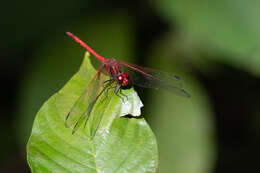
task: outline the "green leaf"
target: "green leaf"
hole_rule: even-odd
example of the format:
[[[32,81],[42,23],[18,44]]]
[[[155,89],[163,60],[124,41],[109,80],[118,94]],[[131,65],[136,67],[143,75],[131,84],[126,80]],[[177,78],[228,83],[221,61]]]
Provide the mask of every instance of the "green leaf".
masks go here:
[[[89,58],[89,54],[87,54],[80,69],[64,87],[50,98],[41,108],[37,114],[34,123],[31,135],[27,145],[27,154],[28,162],[32,172],[89,172],[103,172],[107,173],[112,172],[156,172],[158,161],[156,140],[154,135],[145,120],[141,117],[136,118],[120,117],[126,114],[132,114],[136,116],[140,115],[140,108],[143,106],[136,92],[132,89],[122,91],[128,96],[128,101],[124,102],[118,97],[113,94],[110,90],[104,105],[102,99],[98,99],[91,114],[91,118],[84,129],[84,124],[82,124],[76,133],[72,135],[72,128],[65,128],[65,119],[70,109],[82,93],[96,71],[92,65]],[[98,124],[98,128],[94,138],[91,138],[88,132]]]

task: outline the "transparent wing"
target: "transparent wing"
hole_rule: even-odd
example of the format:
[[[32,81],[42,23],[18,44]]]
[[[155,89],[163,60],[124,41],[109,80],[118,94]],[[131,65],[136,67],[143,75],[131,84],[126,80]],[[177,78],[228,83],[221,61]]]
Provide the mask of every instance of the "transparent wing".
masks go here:
[[[130,80],[133,84],[134,85],[147,88],[162,89],[167,90],[176,94],[179,95],[186,97],[190,97],[190,95],[187,91],[183,89],[183,83],[182,78],[178,76],[173,74],[161,71],[148,68],[139,66],[132,64],[123,62],[119,62],[119,64],[124,66],[128,68],[126,69],[130,76]]]
[[[75,133],[83,122],[87,121],[88,117],[86,116],[90,116],[90,114],[95,103],[99,96],[102,91],[102,85],[106,78],[105,72],[103,66],[101,66],[92,79],[87,86],[85,90],[77,100],[72,107],[69,113],[68,113],[66,117],[65,124],[66,127],[70,127],[74,126],[73,129],[72,133]]]
[[[93,107],[88,110],[87,115],[88,113],[87,118],[85,122],[85,125],[87,125],[87,129],[90,137],[95,137],[95,135],[99,127],[104,114],[107,109],[107,105],[108,106],[113,94],[114,94],[111,89],[113,88],[113,83],[115,86],[115,82],[114,81],[110,81],[112,82],[107,83],[104,87],[100,93],[94,101],[91,107]],[[95,115],[90,117],[90,115],[91,113]],[[88,120],[88,125],[87,123]]]

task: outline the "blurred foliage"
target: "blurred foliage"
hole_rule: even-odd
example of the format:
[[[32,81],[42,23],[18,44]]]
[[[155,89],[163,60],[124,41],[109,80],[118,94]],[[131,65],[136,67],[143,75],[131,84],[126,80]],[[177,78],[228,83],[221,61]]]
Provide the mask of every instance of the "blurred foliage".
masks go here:
[[[59,30],[58,26],[65,25],[69,21],[75,20],[76,16],[80,16],[80,10],[78,10],[82,8],[82,2],[84,2],[80,0],[70,1],[50,1],[52,0],[38,1],[29,0],[21,1],[18,0],[14,1],[6,1],[3,6],[1,13],[0,11],[1,16],[6,16],[7,13],[9,15],[1,20],[4,26],[10,26],[1,28],[3,33],[11,33],[9,34],[3,34],[2,37],[3,42],[2,46],[9,51],[13,53],[20,51],[28,46],[32,46],[41,45],[40,41],[45,41],[46,37],[50,38],[54,36],[54,32]],[[38,44],[31,45],[33,40]]]
[[[146,56],[150,57],[149,66],[158,67],[158,68],[163,67],[164,70],[174,73],[176,73],[184,79],[184,87],[190,92],[191,96],[189,99],[175,96],[174,94],[170,94],[164,91],[159,91],[161,92],[151,90],[148,97],[153,100],[153,104],[149,104],[145,112],[150,113],[154,115],[150,121],[157,137],[159,148],[159,172],[174,172],[197,173],[203,173],[212,172],[215,159],[215,143],[214,145],[215,132],[212,118],[213,114],[211,108],[211,104],[203,88],[198,81],[183,65],[182,61],[171,54],[172,50],[164,47],[163,45],[167,45],[168,41],[167,39],[163,40],[155,40],[154,44],[150,48],[150,53]]]
[[[155,3],[161,15],[165,17],[172,25],[177,25],[179,32],[184,33],[186,37],[190,40],[192,47],[202,49],[206,52],[210,52],[211,56],[207,58],[217,58],[218,61],[222,61],[247,70],[251,72],[259,75],[260,73],[258,66],[260,65],[260,31],[260,24],[258,21],[260,13],[260,1],[254,0],[250,1],[236,0],[222,0],[218,1],[210,0],[186,1],[178,0],[174,1],[168,0],[159,0]]]

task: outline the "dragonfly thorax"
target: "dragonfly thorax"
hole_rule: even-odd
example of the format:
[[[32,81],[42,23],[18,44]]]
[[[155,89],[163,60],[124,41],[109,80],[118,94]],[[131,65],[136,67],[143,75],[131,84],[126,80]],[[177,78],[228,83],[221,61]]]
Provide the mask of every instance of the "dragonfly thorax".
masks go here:
[[[106,59],[103,63],[105,69],[112,79],[116,80],[117,76],[122,73],[122,70],[120,64],[114,59]]]

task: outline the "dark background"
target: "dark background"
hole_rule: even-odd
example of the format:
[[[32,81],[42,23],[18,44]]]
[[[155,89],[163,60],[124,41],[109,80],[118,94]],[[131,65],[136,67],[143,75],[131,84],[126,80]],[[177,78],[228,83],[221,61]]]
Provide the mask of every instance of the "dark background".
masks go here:
[[[259,49],[260,31],[259,17],[260,9],[260,3],[255,0],[248,2],[232,0],[226,1],[222,0],[218,1],[205,0],[195,1],[166,0],[142,1],[94,1],[90,0],[62,1],[38,1],[27,0],[23,1],[9,1],[1,5],[1,44],[0,67],[1,73],[0,135],[1,139],[0,172],[30,172],[26,159],[26,143],[29,137],[34,117],[44,101],[61,88],[77,70],[83,58],[84,50],[65,35],[65,31],[70,31],[89,43],[91,47],[102,55],[179,74],[184,78],[185,87],[192,95],[192,101],[168,95],[163,92],[137,89],[145,106],[143,112],[158,140],[160,156],[159,172],[203,173],[258,172],[260,133],[260,120],[259,116],[260,96],[260,53]],[[167,107],[168,103],[182,106],[177,109]],[[186,130],[195,124],[197,125],[186,135]],[[195,138],[198,142],[195,148],[188,143],[193,143]],[[168,145],[173,141],[178,141],[178,145]],[[174,123],[182,127],[174,129]],[[170,135],[172,130],[176,136]],[[177,117],[184,117],[180,121]],[[194,120],[189,117],[193,115]]]

